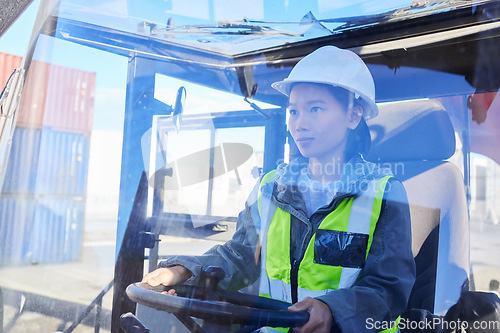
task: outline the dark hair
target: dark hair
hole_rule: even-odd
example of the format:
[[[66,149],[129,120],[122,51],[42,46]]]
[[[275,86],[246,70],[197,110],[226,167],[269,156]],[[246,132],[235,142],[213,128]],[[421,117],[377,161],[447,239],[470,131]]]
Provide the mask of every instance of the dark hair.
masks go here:
[[[366,156],[370,150],[371,142],[371,135],[367,124],[364,118],[361,119],[358,125],[354,130],[350,130],[347,141],[346,148],[344,152],[344,158],[347,163],[356,153]],[[357,106],[362,107],[354,97],[353,93],[343,88],[321,83],[313,83],[327,88],[330,93],[337,99],[344,109],[347,112],[351,102],[353,107]],[[290,92],[297,83],[294,83],[290,88]],[[300,154],[297,147],[297,152]],[[292,155],[292,148],[290,152]]]
[[[367,155],[370,149],[371,143],[371,137],[369,129],[367,124],[364,118],[361,118],[361,120],[357,127],[349,133],[348,140],[347,139],[346,149],[344,153],[345,159],[347,161],[353,157],[357,153],[361,154],[363,157]]]
[[[358,125],[355,129],[351,130],[348,136],[344,157],[345,161],[350,160],[357,152],[363,156],[364,156],[368,153],[371,145],[371,135],[365,119],[362,117]],[[362,107],[354,97],[353,93],[343,88],[329,85],[323,85],[328,89],[333,96],[337,99],[347,113],[350,104],[352,103],[352,107]]]

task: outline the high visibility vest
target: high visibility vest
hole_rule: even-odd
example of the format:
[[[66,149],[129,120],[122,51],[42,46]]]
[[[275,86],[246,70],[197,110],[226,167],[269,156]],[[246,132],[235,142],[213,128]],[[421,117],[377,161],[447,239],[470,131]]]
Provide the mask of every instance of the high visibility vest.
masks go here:
[[[290,256],[290,247],[291,217],[290,213],[278,208],[268,200],[262,200],[261,188],[275,176],[277,170],[273,170],[264,176],[261,182],[258,197],[258,207],[261,218],[261,270],[259,292],[261,296],[268,297],[288,302],[299,301],[307,297],[318,297],[331,291],[343,288],[350,288],[357,280],[367,258],[373,239],[374,230],[380,215],[383,196],[389,176],[363,183],[360,187],[362,191],[359,196],[346,198],[340,202],[336,209],[328,214],[321,222],[316,232],[312,235],[302,259],[296,261],[292,264]],[[397,324],[393,327],[382,332],[397,332]]]

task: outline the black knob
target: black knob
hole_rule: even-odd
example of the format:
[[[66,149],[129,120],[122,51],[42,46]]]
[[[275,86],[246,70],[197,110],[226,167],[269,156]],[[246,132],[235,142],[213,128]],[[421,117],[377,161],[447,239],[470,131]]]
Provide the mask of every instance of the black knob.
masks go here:
[[[219,267],[213,266],[209,266],[202,272],[201,277],[201,281],[203,285],[204,291],[204,298],[208,300],[219,300],[217,293],[217,287],[220,281],[225,278],[225,272]]]
[[[120,317],[120,325],[124,332],[129,333],[148,333],[151,331],[145,327],[139,320],[136,316],[129,312],[130,313],[122,314]]]

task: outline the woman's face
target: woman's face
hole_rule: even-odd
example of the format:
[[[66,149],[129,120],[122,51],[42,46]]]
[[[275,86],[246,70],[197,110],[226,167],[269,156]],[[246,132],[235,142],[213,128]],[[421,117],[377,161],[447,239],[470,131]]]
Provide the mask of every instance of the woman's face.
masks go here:
[[[346,146],[349,128],[355,127],[359,123],[360,117],[360,113],[353,110],[346,111],[344,108],[327,87],[321,85],[309,83],[301,83],[294,86],[290,94],[288,110],[289,116],[288,126],[292,136],[303,156],[312,159],[320,161],[331,161],[335,158],[343,158],[343,154]]]

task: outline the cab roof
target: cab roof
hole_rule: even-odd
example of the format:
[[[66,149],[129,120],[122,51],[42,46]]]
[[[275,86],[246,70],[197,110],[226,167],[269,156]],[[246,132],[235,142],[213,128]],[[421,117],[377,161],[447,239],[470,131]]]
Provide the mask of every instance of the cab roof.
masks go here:
[[[110,1],[98,6],[70,1],[60,1],[49,14],[43,25],[42,33],[65,40],[129,57],[140,57],[171,64],[167,75],[250,97],[256,83],[258,87],[255,99],[275,104],[283,103],[283,98],[270,87],[270,83],[283,79],[298,60],[318,47],[332,45],[353,50],[365,60],[375,78],[378,102],[423,97],[432,97],[498,90],[500,83],[489,78],[500,78],[500,65],[496,59],[500,51],[498,37],[500,30],[500,2],[491,0],[475,1],[455,0],[441,1],[433,0],[421,6],[413,5],[360,16],[340,17],[334,13],[344,13],[341,9],[322,12],[319,16],[309,9],[318,9],[319,1],[308,2],[294,11],[304,13],[298,20],[288,20],[276,10],[268,10],[265,19],[257,20],[246,18],[234,19],[227,13],[229,19],[216,20],[215,7],[208,18],[187,17],[181,13],[160,11],[164,23],[156,23],[153,19],[160,19],[153,8],[138,9],[128,0],[126,10],[122,8],[110,12]],[[432,71],[434,78],[429,83],[422,77]],[[263,1],[263,6],[269,6],[268,1]],[[456,80],[456,76],[466,79]]]

